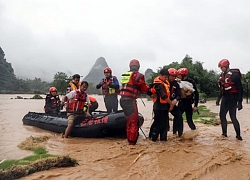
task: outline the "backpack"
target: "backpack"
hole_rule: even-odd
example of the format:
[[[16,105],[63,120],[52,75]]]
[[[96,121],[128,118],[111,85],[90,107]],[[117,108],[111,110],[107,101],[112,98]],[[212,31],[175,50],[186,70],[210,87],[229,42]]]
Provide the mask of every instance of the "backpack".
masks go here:
[[[242,79],[242,75],[239,69],[237,68],[233,68],[235,69],[231,69],[229,70],[233,73],[237,73],[240,78],[240,81]]]

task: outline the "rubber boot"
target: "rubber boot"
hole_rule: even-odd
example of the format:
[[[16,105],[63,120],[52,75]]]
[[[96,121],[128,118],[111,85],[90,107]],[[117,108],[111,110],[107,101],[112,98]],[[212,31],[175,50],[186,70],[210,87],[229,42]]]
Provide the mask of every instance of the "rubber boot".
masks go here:
[[[139,132],[138,131],[137,138],[133,141],[128,139],[129,145],[135,145],[137,142],[139,136]]]
[[[178,137],[181,137],[183,133],[183,131],[182,130],[178,130]]]
[[[160,135],[160,141],[167,141],[167,132],[169,131],[165,130],[161,132]]]
[[[239,140],[243,140],[241,136],[239,135],[238,135],[235,137]]]
[[[152,132],[152,136],[151,134],[152,138],[151,136],[152,141],[156,142],[157,138],[158,140],[159,133],[158,129],[154,128]]]
[[[227,137],[228,137],[226,133],[223,133],[222,136]],[[236,137],[237,137],[237,136],[236,135]]]

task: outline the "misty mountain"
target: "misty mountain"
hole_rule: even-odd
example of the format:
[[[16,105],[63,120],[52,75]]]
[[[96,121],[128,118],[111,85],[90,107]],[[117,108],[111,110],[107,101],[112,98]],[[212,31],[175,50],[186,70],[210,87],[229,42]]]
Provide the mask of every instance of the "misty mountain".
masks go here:
[[[87,80],[86,81],[91,83],[98,84],[103,77],[104,77],[104,73],[103,72],[104,68],[109,67],[105,59],[106,58],[100,57],[96,60],[96,62],[95,63],[88,74],[84,79],[83,77],[83,80]],[[151,76],[153,72],[153,70],[149,68],[145,71],[145,79],[146,81],[151,78]]]
[[[36,78],[33,80],[26,79],[26,80],[21,79],[17,78],[15,74],[14,75],[14,70],[12,67],[11,63],[7,62],[7,61],[5,58],[5,54],[1,47],[0,48],[0,82],[1,84],[0,89],[0,93],[40,93],[47,92],[49,87],[52,85],[40,79],[41,78]]]
[[[153,70],[149,68],[145,71],[145,81],[147,82],[148,79],[150,79],[152,74],[153,74]]]
[[[106,58],[100,57],[96,60],[96,61],[94,65],[92,67],[90,71],[87,76],[82,79],[84,80],[91,83],[98,84],[100,81],[104,76],[104,72],[103,72],[106,67],[109,67],[105,59]]]

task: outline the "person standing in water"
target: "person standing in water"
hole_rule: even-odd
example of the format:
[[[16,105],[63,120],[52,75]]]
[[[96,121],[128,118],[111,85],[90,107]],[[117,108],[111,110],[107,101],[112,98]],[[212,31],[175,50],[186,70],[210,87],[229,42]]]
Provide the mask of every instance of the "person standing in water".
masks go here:
[[[102,93],[104,97],[104,101],[105,105],[106,108],[108,113],[117,112],[118,110],[118,95],[120,90],[119,89],[119,84],[118,80],[116,76],[112,76],[112,72],[111,68],[108,67],[104,69],[104,73],[105,77],[103,78],[102,79],[99,84],[96,85],[96,88],[99,89],[102,87]]]
[[[127,120],[126,128],[127,138],[130,146],[131,145],[135,145],[137,142],[139,134],[139,119],[137,103],[136,99],[139,98],[141,93],[145,93],[149,90],[149,86],[145,84],[145,79],[144,75],[139,72],[140,64],[138,60],[134,59],[130,61],[129,65],[130,69],[129,71],[122,74],[121,78],[121,82],[122,86],[120,92],[120,104],[124,112],[125,116]]]
[[[173,123],[173,134],[176,134],[178,131],[178,136],[181,137],[183,133],[183,120],[182,113],[177,104],[181,98],[181,94],[179,85],[177,81],[176,80],[177,74],[177,70],[173,68],[169,68],[168,70],[169,74],[168,80],[170,84],[170,98],[172,102],[172,105],[171,105],[169,110],[172,115],[174,116]]]
[[[167,141],[167,133],[169,130],[169,109],[171,104],[172,106],[172,103],[170,99],[170,84],[168,80],[169,73],[167,69],[162,69],[159,76],[154,79],[153,86],[151,89],[152,95],[152,99],[154,103],[153,106],[154,117],[154,121],[150,129],[149,138],[151,138],[151,140],[155,142],[158,138],[159,134],[160,136],[160,141]]]
[[[241,80],[241,74],[239,69],[230,69],[229,67],[230,63],[227,59],[223,59],[219,61],[218,66],[221,70],[222,72],[220,76],[220,80],[219,80],[222,97],[219,116],[220,116],[222,131],[222,136],[227,137],[227,123],[226,114],[229,112],[230,117],[234,127],[236,134],[236,138],[239,140],[243,140],[241,136],[240,129],[240,125],[236,117],[237,108],[239,112],[243,108],[242,104],[243,98],[243,90]]]
[[[86,113],[84,110],[85,106],[85,102],[90,103],[90,101],[86,92],[86,91],[88,87],[88,83],[86,81],[82,81],[80,87],[80,89],[74,90],[67,93],[62,102],[63,106],[64,104],[64,102],[68,102],[67,105],[66,109],[68,118],[68,123],[67,127],[65,131],[64,137],[67,138],[70,134],[73,128],[74,124],[74,120],[79,116],[91,116],[89,112],[89,108],[86,109]]]
[[[177,77],[182,81],[186,81],[191,85],[194,90],[193,92],[187,95],[182,96],[178,104],[178,106],[183,114],[185,112],[188,125],[189,126],[191,130],[195,130],[196,128],[195,124],[194,124],[192,116],[193,116],[193,112],[197,112],[198,110],[199,93],[198,92],[195,81],[192,79],[188,77],[188,69],[186,68],[181,68],[177,70]],[[192,104],[194,104],[194,107],[192,107]]]

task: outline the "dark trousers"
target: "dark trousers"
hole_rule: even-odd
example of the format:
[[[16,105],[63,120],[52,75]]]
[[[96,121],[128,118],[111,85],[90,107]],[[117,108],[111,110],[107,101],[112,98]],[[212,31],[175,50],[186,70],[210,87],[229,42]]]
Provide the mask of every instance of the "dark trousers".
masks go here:
[[[171,113],[174,117],[173,124],[173,133],[174,135],[177,131],[178,133],[179,138],[182,135],[183,131],[183,119],[181,110],[176,106],[174,106],[174,107],[171,112]]]
[[[185,98],[186,99],[181,99],[178,104],[179,110],[180,108],[182,115],[185,111],[187,122],[188,124],[191,129],[194,130],[196,129],[196,127],[193,121],[192,116],[193,114],[192,101],[191,99]]]
[[[230,117],[232,122],[237,136],[240,136],[240,125],[236,117],[237,103],[237,95],[231,94],[227,94],[222,96],[222,100],[221,103],[219,116],[220,116],[222,131],[223,135],[227,135],[227,123],[226,114],[229,112]]]
[[[167,132],[169,129],[169,120],[168,111],[166,110],[153,110],[154,114],[154,121],[152,125],[151,126],[149,136],[152,140],[152,141],[156,141],[157,140],[159,135],[160,135],[160,140],[165,141],[167,140]]]
[[[119,111],[118,110],[118,101],[117,94],[113,94],[111,95],[105,95],[104,99],[105,105],[106,108],[108,113],[115,112]]]

